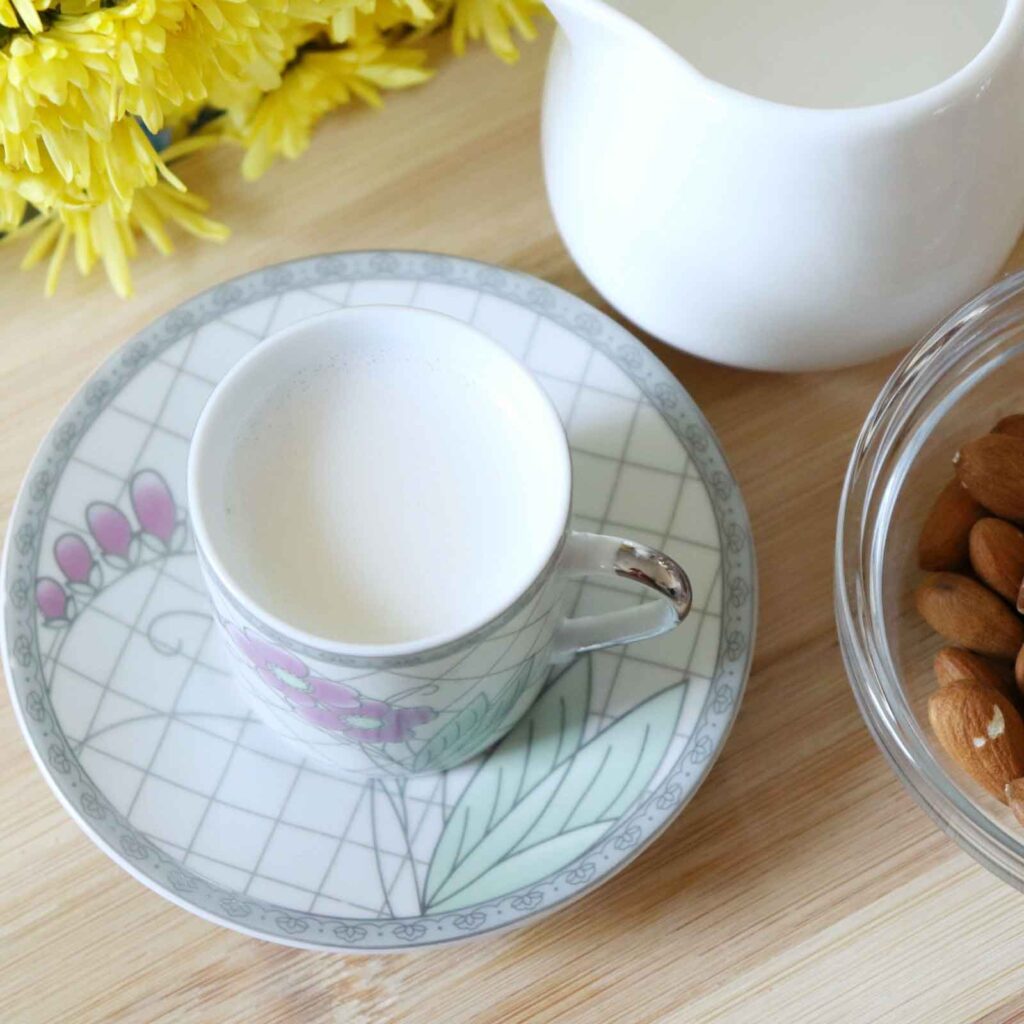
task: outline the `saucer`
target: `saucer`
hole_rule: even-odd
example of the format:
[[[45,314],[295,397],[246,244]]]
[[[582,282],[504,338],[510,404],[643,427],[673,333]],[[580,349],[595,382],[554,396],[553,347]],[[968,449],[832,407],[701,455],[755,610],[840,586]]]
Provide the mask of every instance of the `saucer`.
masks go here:
[[[578,299],[533,277],[462,259],[420,253],[362,252],[311,258],[255,272],[205,292],[163,317],[111,356],[71,402],[39,450],[15,506],[3,558],[4,662],[15,711],[38,765],[64,806],[98,846],[149,888],[211,921],[275,942],[324,950],[371,951],[433,946],[524,923],[596,888],[656,838],[693,796],[724,745],[748,675],[755,620],[755,577],[749,525],[741,497],[708,424],[673,376],[626,330]],[[694,588],[694,609],[682,627],[660,638],[582,657],[556,676],[520,724],[488,754],[445,774],[357,782],[297,754],[254,718],[233,688],[200,578],[185,508],[185,461],[196,418],[219,379],[264,337],[303,318],[346,305],[392,303],[439,310],[477,325],[522,360],[549,393],[565,423],[572,447],[575,529],[623,535],[664,551],[685,566]],[[645,600],[633,583],[603,580],[580,585],[574,614],[603,613]]]

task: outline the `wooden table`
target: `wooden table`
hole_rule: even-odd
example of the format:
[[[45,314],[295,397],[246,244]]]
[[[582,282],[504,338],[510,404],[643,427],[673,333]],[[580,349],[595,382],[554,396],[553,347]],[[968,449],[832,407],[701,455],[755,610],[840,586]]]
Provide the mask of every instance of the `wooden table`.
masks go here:
[[[706,1021],[997,1022],[1024,1019],[1024,901],[942,836],[902,789],[871,742],[854,704],[839,657],[832,607],[832,544],[842,474],[859,425],[896,360],[836,373],[774,377],[718,367],[651,343],[704,409],[730,457],[752,515],[761,573],[761,620],[753,673],[736,729],[708,782],[679,820],[627,870],[574,906],[526,929],[420,955],[363,958],[296,951],[234,934],[182,911],[137,883],[99,852],[59,807],[31,760],[9,707],[0,710],[0,1016],[4,1024],[227,1021],[380,1024]],[[302,162],[278,165],[255,186],[241,183],[234,151],[198,155],[181,166],[236,232],[225,248],[185,240],[170,261],[148,254],[135,265],[136,298],[121,303],[96,278],[85,283],[69,270],[55,300],[43,301],[41,274],[18,274],[16,253],[0,249],[0,515],[5,523],[28,460],[58,411],[100,359],[155,316],[207,285],[274,261],[325,251],[366,247],[429,248],[493,261],[540,275],[602,306],[559,241],[545,200],[537,142],[545,45],[540,44],[512,71],[477,50],[461,62],[445,61],[436,82],[392,99],[383,115],[362,110],[328,119]]]

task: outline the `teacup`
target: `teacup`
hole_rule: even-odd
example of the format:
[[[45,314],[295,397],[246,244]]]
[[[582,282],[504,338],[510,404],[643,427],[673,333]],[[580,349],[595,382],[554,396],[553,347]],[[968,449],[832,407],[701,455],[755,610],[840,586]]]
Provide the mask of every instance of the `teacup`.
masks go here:
[[[656,636],[679,624],[690,609],[690,583],[681,567],[662,553],[624,539],[570,531],[571,463],[565,431],[549,398],[518,361],[480,331],[442,314],[393,306],[343,309],[301,322],[260,344],[220,382],[199,419],[188,460],[189,509],[202,571],[243,691],[266,723],[309,755],[360,775],[402,775],[448,769],[484,750],[510,729],[538,695],[550,668],[584,652]],[[618,575],[652,589],[660,599],[606,614],[574,618],[567,615],[575,581],[586,575]]]

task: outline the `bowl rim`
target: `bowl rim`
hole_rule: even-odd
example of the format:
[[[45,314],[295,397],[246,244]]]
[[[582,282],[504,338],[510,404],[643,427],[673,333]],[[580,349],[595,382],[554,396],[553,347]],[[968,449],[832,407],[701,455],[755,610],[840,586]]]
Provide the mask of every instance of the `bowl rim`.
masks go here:
[[[985,360],[994,346],[991,328],[1012,301],[1024,297],[1024,270],[999,280],[950,315],[907,353],[882,389],[866,417],[848,462],[838,512],[834,557],[834,604],[840,651],[855,700],[872,737],[899,780],[940,829],[1002,880],[1024,891],[1024,835],[1019,839],[1001,827],[943,767],[926,743],[916,718],[912,722],[902,720],[900,708],[887,697],[886,687],[902,692],[902,681],[892,661],[883,635],[873,628],[879,587],[871,570],[878,545],[876,515],[869,502],[881,491],[886,495],[900,491],[908,467],[890,477],[881,464],[892,452],[900,425],[925,407],[933,389],[964,361]],[[954,392],[939,407],[947,410],[963,393]],[[883,540],[892,515],[881,523]]]

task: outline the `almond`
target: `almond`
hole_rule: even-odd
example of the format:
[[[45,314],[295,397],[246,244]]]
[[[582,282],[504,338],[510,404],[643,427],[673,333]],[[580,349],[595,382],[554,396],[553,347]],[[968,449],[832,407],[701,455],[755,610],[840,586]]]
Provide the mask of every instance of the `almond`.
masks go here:
[[[1012,701],[1018,697],[1014,672],[1008,664],[996,662],[967,650],[954,647],[944,647],[937,654],[934,661],[934,671],[939,685],[944,686],[956,682],[967,681],[989,686],[997,690]]]
[[[1012,603],[1016,604],[1024,575],[1024,534],[1012,524],[1000,519],[990,517],[981,519],[972,527],[969,538],[969,552],[971,565],[978,577],[997,593]]]
[[[1002,434],[988,434],[964,445],[954,461],[958,478],[975,500],[998,516],[1016,520],[1024,520],[1024,439]]]
[[[1007,801],[1006,786],[1024,775],[1024,722],[1011,702],[996,690],[975,684],[962,682],[949,684],[934,693],[930,698],[928,708],[929,721],[942,747],[953,760],[978,783],[1003,802]]]
[[[984,516],[985,512],[955,477],[939,493],[926,519],[918,541],[918,562],[922,569],[932,572],[961,568],[969,562],[969,535],[974,524]]]
[[[992,433],[1024,438],[1024,414],[1013,414],[1000,419],[992,431]]]
[[[967,577],[952,573],[939,573],[930,577],[918,587],[915,598],[918,611],[933,629],[953,644],[978,653],[1009,661],[1015,659],[1024,641],[1024,623],[1001,599],[981,584]]]
[[[1015,661],[1014,668],[1015,681],[1019,691],[1024,695],[1024,647],[1023,645]]]
[[[1007,784],[1004,791],[1005,798],[1018,822],[1024,826],[1024,778],[1014,780]]]

